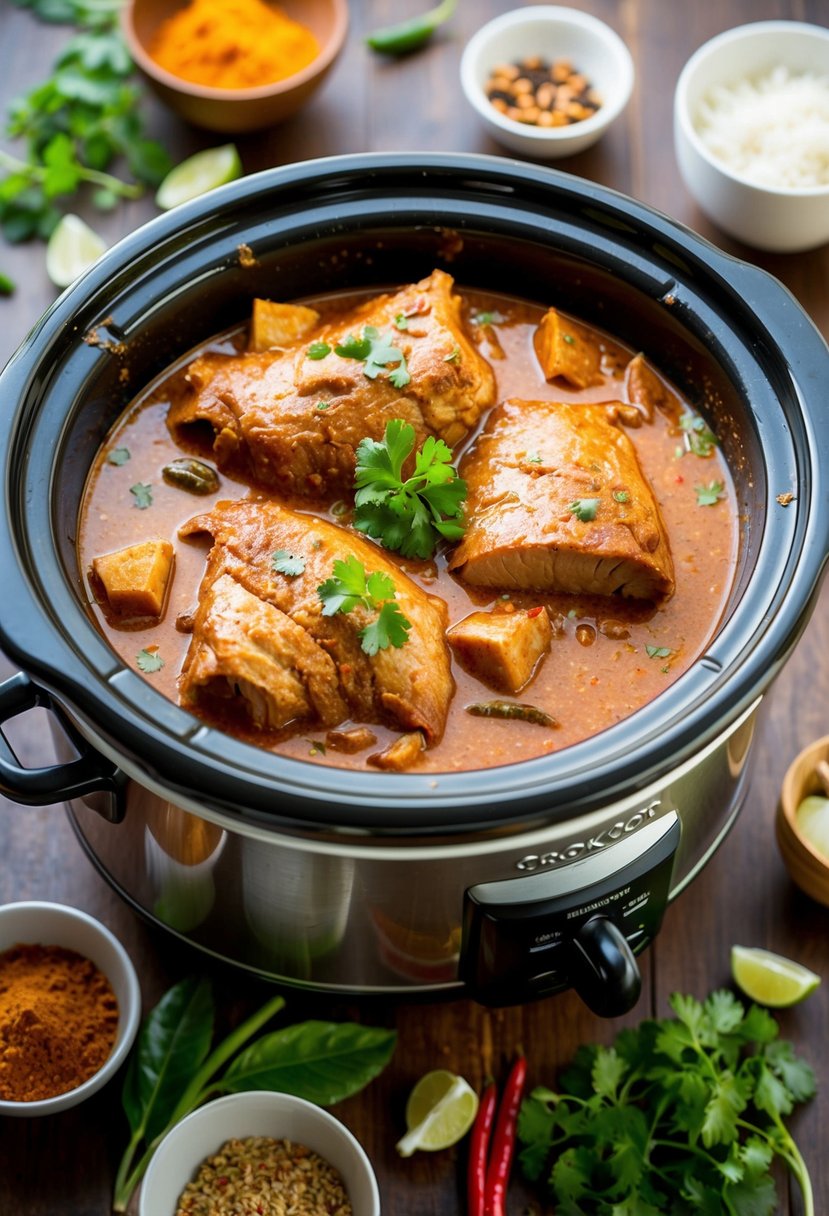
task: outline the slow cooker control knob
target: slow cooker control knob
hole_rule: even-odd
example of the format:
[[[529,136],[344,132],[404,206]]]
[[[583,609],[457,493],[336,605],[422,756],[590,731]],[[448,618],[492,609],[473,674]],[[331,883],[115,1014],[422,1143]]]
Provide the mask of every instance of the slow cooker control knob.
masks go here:
[[[597,916],[583,924],[573,940],[570,967],[572,985],[589,1008],[599,1016],[614,1017],[623,1015],[635,1006],[641,991],[641,976],[635,959],[625,936],[612,920],[604,916]]]

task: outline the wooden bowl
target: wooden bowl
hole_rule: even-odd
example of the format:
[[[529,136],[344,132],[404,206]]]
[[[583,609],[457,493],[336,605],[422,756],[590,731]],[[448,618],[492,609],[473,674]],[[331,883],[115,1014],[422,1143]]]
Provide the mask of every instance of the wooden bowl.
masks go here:
[[[163,102],[193,125],[217,132],[232,134],[262,129],[276,124],[292,116],[321,84],[343,48],[348,24],[347,0],[280,0],[279,8],[288,16],[306,26],[316,37],[320,47],[319,54],[309,65],[287,78],[261,86],[235,89],[219,88],[196,84],[175,76],[160,66],[150,55],[149,48],[161,23],[186,5],[187,0],[128,0],[121,12],[122,31],[134,62]]]
[[[799,831],[796,816],[797,807],[807,795],[825,793],[815,769],[819,760],[829,761],[829,734],[815,741],[799,753],[788,769],[784,778],[776,821],[777,840],[785,864],[793,881],[807,894],[822,905],[829,906],[829,860],[806,840]]]

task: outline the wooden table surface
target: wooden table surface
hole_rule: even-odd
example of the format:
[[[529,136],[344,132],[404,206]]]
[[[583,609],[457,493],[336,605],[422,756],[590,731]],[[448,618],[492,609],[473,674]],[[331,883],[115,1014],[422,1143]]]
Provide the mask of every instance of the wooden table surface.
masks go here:
[[[701,996],[729,982],[729,950],[732,942],[763,946],[799,960],[827,978],[823,988],[805,1003],[781,1015],[782,1031],[815,1066],[821,1084],[817,1098],[797,1115],[794,1126],[815,1182],[816,1213],[829,1213],[829,1175],[825,1130],[829,1122],[829,912],[800,894],[789,881],[774,843],[773,822],[781,777],[794,752],[827,729],[829,682],[829,591],[827,586],[807,630],[775,686],[757,745],[751,790],[737,827],[693,886],[669,909],[662,933],[643,962],[644,996],[626,1022],[668,1013],[667,996],[677,990]],[[468,1001],[337,1000],[288,993],[288,1015],[350,1018],[398,1028],[399,1042],[393,1062],[381,1078],[335,1111],[363,1142],[376,1168],[386,1216],[450,1216],[464,1211],[464,1147],[401,1161],[394,1151],[408,1089],[426,1069],[442,1066],[462,1073],[477,1087],[489,1067],[502,1079],[516,1043],[529,1054],[529,1084],[550,1083],[581,1041],[608,1041],[621,1026],[594,1018],[572,993],[512,1010],[489,1012]],[[663,0],[582,0],[580,6],[608,22],[623,36],[634,56],[638,83],[627,112],[597,147],[563,164],[568,171],[620,189],[674,216],[724,248],[762,266],[783,280],[829,338],[829,247],[799,255],[766,256],[729,242],[695,207],[677,174],[671,135],[672,94],[679,70],[696,47],[721,30],[763,18],[791,18],[829,25],[829,0],[724,0],[670,5]],[[374,58],[361,41],[366,30],[429,6],[425,0],[351,0],[352,24],[345,53],[323,88],[301,115],[277,130],[237,141],[246,172],[319,155],[370,150],[450,150],[500,153],[483,133],[459,90],[458,61],[465,41],[487,18],[513,7],[505,0],[462,0],[452,26],[424,52],[399,63]],[[122,939],[137,965],[147,1008],[171,982],[208,964],[139,921],[83,857],[61,808],[28,809],[5,803],[0,809],[0,902],[43,898],[72,904],[100,918]],[[116,1163],[127,1138],[117,1082],[81,1107],[48,1120],[0,1120],[0,1213],[4,1216],[105,1216]],[[0,100],[3,104],[44,77],[68,33],[0,0]],[[55,295],[45,275],[43,246],[0,246],[0,267],[19,284],[15,297],[0,301],[0,365]],[[163,138],[175,159],[224,140],[189,129],[148,97],[145,104],[153,132]],[[222,1016],[262,999],[267,987],[229,970],[213,970]],[[115,240],[156,212],[149,197],[94,221],[106,239]],[[29,764],[42,759],[36,715],[27,715],[8,732]],[[547,1210],[516,1174],[508,1203],[511,1216]],[[798,1213],[801,1203],[782,1181],[780,1212]],[[12,667],[0,656],[0,676]]]

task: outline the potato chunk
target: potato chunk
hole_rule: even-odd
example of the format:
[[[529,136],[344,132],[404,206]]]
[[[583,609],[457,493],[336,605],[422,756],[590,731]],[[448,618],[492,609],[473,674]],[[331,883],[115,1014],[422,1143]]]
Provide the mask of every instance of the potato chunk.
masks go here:
[[[142,616],[161,617],[173,567],[174,553],[172,544],[165,540],[149,540],[93,559],[93,573],[103,589],[109,606],[113,612],[121,616]]]
[[[254,352],[264,352],[277,347],[284,347],[304,337],[312,330],[319,320],[319,313],[314,309],[301,305],[280,303],[258,298],[253,301],[252,318],[249,349]]]
[[[447,634],[447,639],[464,668],[483,682],[497,690],[512,693],[516,692],[529,681],[539,660],[549,649],[552,631],[548,613],[543,607],[512,613],[474,612],[450,629]]]
[[[550,308],[541,320],[534,339],[536,352],[546,379],[550,381],[560,376],[579,389],[601,383],[603,379],[600,369],[601,351],[592,333],[580,324],[562,315],[554,308]]]

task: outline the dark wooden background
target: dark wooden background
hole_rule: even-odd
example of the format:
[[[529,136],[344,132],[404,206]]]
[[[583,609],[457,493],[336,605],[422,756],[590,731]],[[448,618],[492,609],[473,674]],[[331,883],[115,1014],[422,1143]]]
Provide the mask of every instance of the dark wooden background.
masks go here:
[[[761,945],[799,960],[822,974],[827,982],[811,999],[781,1016],[783,1031],[815,1065],[822,1086],[816,1099],[796,1117],[796,1132],[814,1177],[816,1213],[829,1214],[829,1176],[825,1130],[829,1121],[829,912],[800,894],[789,881],[775,846],[773,823],[781,777],[796,750],[827,730],[829,682],[829,592],[827,587],[807,631],[775,687],[758,744],[752,787],[739,824],[701,877],[670,909],[659,941],[643,961],[645,986],[639,1006],[626,1021],[667,1013],[668,994],[678,990],[699,996],[728,983],[731,943]],[[477,1087],[488,1069],[503,1079],[510,1054],[520,1042],[529,1056],[529,1085],[550,1082],[581,1041],[609,1041],[620,1025],[596,1020],[572,994],[492,1014],[467,1001],[400,1002],[302,997],[288,993],[288,1015],[350,1018],[397,1027],[400,1041],[393,1063],[381,1078],[335,1111],[360,1138],[375,1163],[386,1216],[451,1216],[464,1211],[464,1147],[401,1161],[394,1151],[408,1088],[426,1069],[443,1066],[462,1073]],[[678,176],[672,145],[672,95],[680,68],[698,45],[720,31],[756,19],[789,18],[829,25],[829,0],[713,0],[676,4],[660,0],[582,0],[579,6],[605,20],[622,35],[636,59],[637,85],[628,111],[596,148],[560,165],[571,172],[618,188],[663,210],[724,248],[761,265],[784,281],[829,338],[829,247],[800,255],[762,255],[727,240],[695,207]],[[366,30],[428,7],[428,0],[351,0],[352,23],[346,51],[322,90],[302,114],[278,130],[238,140],[246,172],[319,155],[370,150],[463,150],[498,154],[461,95],[457,65],[465,41],[487,18],[513,7],[504,0],[462,0],[451,26],[429,49],[401,63],[374,58],[361,42]],[[0,1120],[0,1214],[6,1216],[102,1216],[108,1212],[112,1177],[127,1136],[116,1083],[83,1106],[50,1120]],[[0,809],[0,902],[41,898],[71,903],[100,918],[120,936],[137,964],[147,1008],[171,982],[206,964],[143,924],[119,901],[81,853],[61,808],[27,809],[4,802]],[[31,13],[0,0],[0,101],[4,103],[45,76],[67,30],[39,24]],[[0,243],[0,268],[19,283],[15,297],[0,301],[0,364],[5,360],[55,294],[45,275],[42,245],[11,248]],[[190,130],[147,98],[151,125],[177,158],[225,139]],[[228,970],[215,971],[222,1018],[264,998],[266,987]],[[155,213],[147,198],[94,221],[106,238],[113,241]],[[29,764],[43,758],[33,714],[15,723],[14,739]],[[508,1204],[511,1215],[545,1212],[544,1204],[515,1177]],[[802,1209],[783,1181],[780,1211],[791,1215]],[[0,655],[0,676],[12,670]]]

